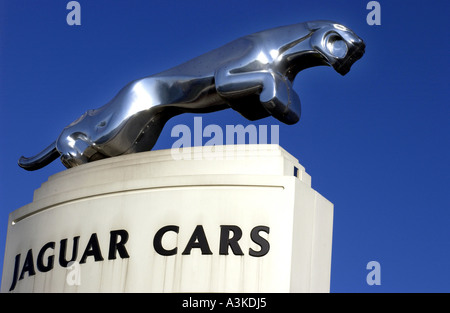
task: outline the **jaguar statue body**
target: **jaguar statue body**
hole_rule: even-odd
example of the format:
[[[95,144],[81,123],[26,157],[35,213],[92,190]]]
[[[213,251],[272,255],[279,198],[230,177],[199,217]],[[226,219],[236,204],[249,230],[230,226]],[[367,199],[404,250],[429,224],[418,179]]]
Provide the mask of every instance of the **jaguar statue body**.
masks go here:
[[[299,121],[301,111],[299,98],[292,86],[294,79],[299,72],[307,68],[323,65],[331,66],[340,74],[345,75],[355,61],[361,58],[365,49],[365,43],[350,29],[340,24],[330,21],[313,21],[271,29],[245,36],[166,71],[130,82],[108,103],[97,109],[88,111],[64,129],[55,142],[34,157],[20,157],[18,164],[26,170],[35,170],[43,167],[59,157],[64,165],[68,168],[104,158],[151,150],[155,144],[165,124],[171,118],[184,112],[205,113],[232,108],[248,119],[253,120],[271,116],[286,124],[293,124]]]

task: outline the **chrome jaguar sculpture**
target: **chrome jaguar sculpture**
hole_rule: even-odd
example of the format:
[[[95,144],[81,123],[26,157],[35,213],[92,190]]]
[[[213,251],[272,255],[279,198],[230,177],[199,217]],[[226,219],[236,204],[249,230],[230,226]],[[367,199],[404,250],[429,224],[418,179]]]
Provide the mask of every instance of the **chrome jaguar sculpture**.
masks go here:
[[[355,61],[361,58],[364,53],[365,47],[363,40],[347,27],[331,21],[312,21],[303,23],[271,29],[243,37],[166,71],[130,82],[107,104],[97,109],[88,111],[65,128],[55,142],[37,155],[29,158],[21,157],[18,162],[21,167],[27,170],[36,170],[45,166],[60,156],[62,163],[68,168],[104,158],[151,150],[155,144],[166,122],[171,118],[184,112],[203,113],[232,108],[250,120],[257,120],[271,115],[283,123],[292,124],[298,122],[301,113],[299,97],[291,86],[298,73],[307,68],[323,65],[331,66],[340,74],[345,75]]]

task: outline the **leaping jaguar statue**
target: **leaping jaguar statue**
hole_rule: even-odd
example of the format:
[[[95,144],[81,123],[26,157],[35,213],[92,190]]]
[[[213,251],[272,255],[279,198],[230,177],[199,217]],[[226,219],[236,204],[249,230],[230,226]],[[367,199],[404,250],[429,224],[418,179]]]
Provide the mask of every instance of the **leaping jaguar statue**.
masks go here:
[[[88,111],[65,128],[55,142],[34,157],[20,157],[18,164],[27,171],[40,169],[59,157],[64,165],[68,168],[105,158],[151,150],[155,144],[166,122],[171,118],[184,112],[205,113],[231,108],[250,120],[257,120],[271,115],[283,123],[293,124],[299,121],[301,111],[299,98],[292,86],[294,79],[299,72],[307,68],[323,65],[332,66],[341,76],[349,72],[351,65],[363,56],[366,44],[350,29],[340,24],[330,21],[313,21],[271,29],[245,36],[166,71],[130,82],[109,102],[100,108]]]

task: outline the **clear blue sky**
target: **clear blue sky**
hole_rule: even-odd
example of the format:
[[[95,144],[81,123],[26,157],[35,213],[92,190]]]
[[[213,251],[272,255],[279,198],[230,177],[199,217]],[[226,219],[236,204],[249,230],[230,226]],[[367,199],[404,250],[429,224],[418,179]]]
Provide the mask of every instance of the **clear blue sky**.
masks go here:
[[[0,267],[3,263],[8,213],[32,201],[33,191],[51,175],[65,169],[58,160],[37,172],[27,172],[17,167],[17,159],[22,155],[32,156],[54,141],[62,129],[85,111],[105,104],[129,81],[162,71],[244,35],[264,29],[316,19],[335,20],[353,29],[367,44],[365,55],[344,78],[328,67],[309,69],[299,74],[294,86],[302,102],[302,119],[294,126],[280,125],[280,145],[298,159],[312,177],[312,187],[335,204],[331,282],[331,292],[449,292],[450,269],[449,132],[449,60],[448,21],[450,5],[447,1],[381,1],[381,26],[369,26],[366,22],[368,1],[328,0],[315,1],[233,0],[135,0],[129,1],[81,0],[81,26],[67,26],[66,0],[0,0],[0,242]],[[247,120],[232,110],[203,115],[203,124],[250,124]],[[168,123],[155,149],[169,149],[175,140],[169,132],[176,123],[192,124],[194,115],[186,114],[175,118]],[[366,285],[366,264],[373,259],[381,264],[381,286]],[[275,119],[268,117],[255,124],[279,124]]]

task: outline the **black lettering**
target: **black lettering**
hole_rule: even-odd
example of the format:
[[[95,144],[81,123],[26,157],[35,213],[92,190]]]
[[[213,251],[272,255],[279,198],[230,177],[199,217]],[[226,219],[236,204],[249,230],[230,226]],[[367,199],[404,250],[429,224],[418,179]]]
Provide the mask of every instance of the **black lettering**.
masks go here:
[[[242,231],[238,226],[228,225],[221,225],[220,243],[219,252],[220,255],[228,255],[228,247],[231,247],[232,252],[233,250],[234,255],[244,255],[238,243],[238,240],[240,240],[242,236]],[[231,230],[233,232],[233,236],[229,239],[229,234]]]
[[[116,252],[119,252],[119,256],[123,259],[124,258],[129,258],[129,255],[125,247],[125,245],[128,240],[129,236],[127,231],[125,230],[116,230],[110,232],[110,243],[109,247],[108,260],[111,260],[116,259]],[[120,240],[118,243],[117,239],[120,235]]]
[[[269,234],[269,227],[265,226],[257,226],[251,230],[251,240],[260,246],[262,248],[258,251],[256,251],[251,248],[249,250],[249,255],[252,256],[257,257],[261,257],[265,255],[269,252],[270,246],[269,242],[264,238],[259,235],[259,232],[263,231]]]
[[[212,253],[209,247],[203,227],[201,225],[197,225],[185,249],[182,254],[183,255],[190,255],[191,249],[194,248],[200,248],[201,250],[202,255],[212,255]]]
[[[79,236],[73,237],[73,241],[72,256],[70,260],[66,260],[67,240],[68,239],[64,239],[60,241],[60,243],[59,264],[63,267],[67,267],[70,262],[74,262],[76,260],[78,252],[78,248]]]
[[[31,248],[28,252],[26,257],[24,263],[21,274],[20,275],[19,280],[21,280],[23,279],[26,272],[28,272],[28,276],[32,276],[35,275],[35,272],[33,260],[32,250]]]
[[[159,254],[164,256],[168,256],[175,255],[177,252],[177,247],[174,248],[170,250],[166,250],[162,245],[162,238],[166,232],[171,231],[178,233],[179,231],[179,227],[175,225],[170,225],[168,226],[162,227],[155,235],[154,237],[153,244],[155,251]]]
[[[102,261],[104,260],[101,254],[101,252],[98,239],[96,233],[93,233],[90,238],[85,250],[80,261],[80,265],[86,263],[86,260],[88,256],[94,256],[94,260],[97,262],[98,261]]]
[[[47,272],[53,269],[54,263],[54,255],[49,256],[47,259],[47,265],[44,265],[43,260],[45,252],[49,249],[54,249],[55,247],[55,242],[49,242],[42,247],[38,255],[37,262],[37,269],[41,272]]]
[[[14,290],[15,287],[17,282],[18,276],[19,267],[20,259],[21,254],[17,254],[15,258],[15,264],[14,269],[13,280],[11,286],[9,290],[10,291]]]

